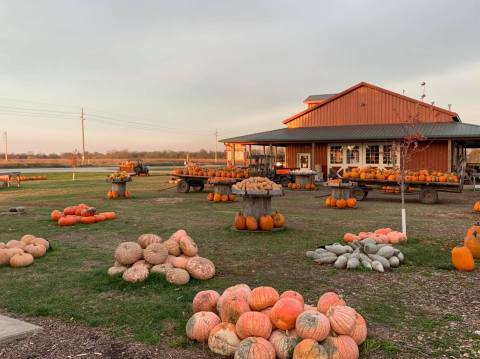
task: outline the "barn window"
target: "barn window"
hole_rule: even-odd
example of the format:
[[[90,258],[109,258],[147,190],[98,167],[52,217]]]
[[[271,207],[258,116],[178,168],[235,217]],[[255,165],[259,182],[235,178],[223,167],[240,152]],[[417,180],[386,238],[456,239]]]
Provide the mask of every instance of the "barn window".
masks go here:
[[[366,160],[366,164],[378,164],[380,163],[379,158],[380,160],[380,146],[378,145],[367,145],[365,150]]]
[[[343,147],[341,146],[331,146],[330,149],[330,163],[333,164],[342,164],[343,162]]]
[[[383,145],[383,164],[387,164],[391,165],[392,163],[392,145]]]
[[[359,164],[360,162],[360,146],[356,145],[349,145],[348,147],[347,145],[346,154],[347,164]]]

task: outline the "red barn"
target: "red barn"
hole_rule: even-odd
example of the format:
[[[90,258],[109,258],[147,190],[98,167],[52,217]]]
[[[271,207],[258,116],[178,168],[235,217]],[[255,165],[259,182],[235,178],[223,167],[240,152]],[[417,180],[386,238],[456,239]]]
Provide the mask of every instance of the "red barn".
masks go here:
[[[336,94],[316,95],[308,97],[305,101],[306,109],[284,120],[285,127],[271,131],[252,134],[221,140],[231,148],[239,144],[244,145],[247,160],[252,150],[252,146],[263,146],[263,150],[275,156],[279,147],[283,147],[285,167],[294,168],[308,168],[320,170],[325,174],[341,173],[345,168],[368,166],[381,167],[394,167],[399,161],[398,145],[412,128],[427,139],[420,144],[426,148],[414,154],[408,165],[411,170],[424,169],[450,172],[460,168],[460,163],[465,160],[466,148],[478,146],[480,138],[480,126],[471,124],[462,123],[457,113],[363,82]]]

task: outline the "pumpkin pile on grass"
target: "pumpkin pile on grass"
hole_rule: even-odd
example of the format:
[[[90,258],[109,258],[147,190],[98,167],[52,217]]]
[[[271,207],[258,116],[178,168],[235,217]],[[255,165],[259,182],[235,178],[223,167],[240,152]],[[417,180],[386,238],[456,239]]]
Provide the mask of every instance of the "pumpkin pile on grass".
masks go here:
[[[372,238],[376,243],[385,244],[399,244],[403,243],[407,241],[407,236],[401,232],[392,230],[391,228],[381,228],[371,232],[361,232],[357,234],[347,233],[344,236],[344,241],[350,243],[363,240],[367,238]]]
[[[114,212],[105,212],[97,213],[97,209],[82,203],[78,205],[66,207],[63,211],[55,210],[51,212],[51,219],[56,222],[61,226],[71,226],[75,225],[79,223],[86,224],[91,224],[101,222],[108,220],[113,220],[117,218],[116,213]]]
[[[475,259],[480,259],[480,224],[476,224],[468,229],[465,236],[464,241],[464,246],[457,246],[452,249],[451,254],[451,260],[453,265],[457,270],[464,271],[471,271],[475,269]]]
[[[325,203],[328,208],[336,208],[340,209],[351,208],[356,208],[357,204],[357,200],[354,198],[342,199],[344,198],[336,199],[331,196],[330,196],[326,198]]]
[[[363,240],[354,242],[344,245],[337,243],[319,248],[314,251],[307,251],[305,255],[320,264],[331,264],[338,269],[355,269],[364,268],[368,270],[372,270],[383,273],[384,271],[399,267],[404,260],[404,254],[398,249],[389,244],[377,244],[373,238],[367,238]]]
[[[208,192],[207,199],[208,201],[212,201],[217,203],[222,202],[235,202],[236,200],[236,195],[234,194],[222,194],[215,192],[210,192],[209,194]]]
[[[239,230],[258,231],[256,230],[267,231],[271,231],[275,228],[281,228],[285,226],[285,216],[277,211],[270,215],[266,214],[261,216],[258,221],[255,216],[244,216],[240,211],[235,215],[234,224],[235,229]]]
[[[288,183],[288,188],[294,190],[301,190],[299,189],[306,190],[314,190],[316,189],[316,185],[313,183],[307,183],[303,185],[302,185],[298,183]]]
[[[28,234],[23,236],[20,240],[12,240],[6,243],[0,242],[0,265],[8,265],[12,267],[25,267],[31,265],[37,257],[38,258],[43,257],[50,248],[50,243],[45,239]]]
[[[153,234],[143,234],[138,238],[137,242],[123,242],[115,249],[115,264],[107,270],[110,276],[117,276],[122,275],[123,280],[130,282],[141,282],[147,279],[152,272],[165,277],[168,282],[177,285],[183,285],[188,283],[191,278],[202,280],[207,280],[211,278],[215,275],[215,267],[212,261],[206,258],[198,256],[198,248],[196,244],[185,230],[177,230],[169,239],[164,241],[160,236]]]
[[[359,347],[367,338],[367,325],[365,319],[354,309],[346,305],[345,301],[335,292],[327,292],[321,295],[316,305],[305,304],[303,296],[299,293],[291,290],[280,293],[273,287],[258,287],[251,290],[247,284],[238,284],[225,290],[222,295],[213,290],[207,290],[197,293],[192,302],[193,314],[186,324],[186,334],[189,339],[206,343],[213,353],[238,359],[292,359],[355,359],[359,357]]]

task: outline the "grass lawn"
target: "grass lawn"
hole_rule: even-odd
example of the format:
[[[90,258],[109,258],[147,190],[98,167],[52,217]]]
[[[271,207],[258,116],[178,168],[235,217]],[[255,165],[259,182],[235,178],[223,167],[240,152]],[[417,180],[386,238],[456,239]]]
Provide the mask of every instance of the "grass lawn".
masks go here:
[[[362,345],[361,357],[436,358],[457,358],[468,352],[469,357],[480,357],[480,337],[473,332],[480,329],[480,269],[468,274],[450,270],[450,249],[461,242],[466,229],[478,219],[470,210],[477,193],[469,191],[462,194],[440,194],[440,204],[424,205],[411,198],[407,203],[409,242],[401,248],[407,256],[406,264],[395,271],[383,274],[371,272],[335,270],[329,266],[320,266],[304,256],[305,251],[340,240],[347,231],[356,232],[388,226],[399,229],[400,204],[398,199],[373,193],[354,210],[332,210],[324,207],[320,192],[287,192],[286,196],[273,199],[273,206],[287,216],[287,231],[269,234],[241,234],[229,229],[240,203],[218,204],[207,202],[205,193],[177,194],[166,181],[168,177],[158,176],[136,178],[128,186],[135,198],[128,200],[108,200],[104,197],[109,187],[104,174],[77,174],[77,181],[72,182],[70,174],[48,174],[49,180],[23,183],[21,188],[0,189],[0,211],[12,206],[26,206],[26,215],[0,214],[0,240],[5,242],[29,233],[49,239],[54,249],[29,267],[20,269],[0,267],[0,311],[28,316],[45,316],[101,328],[120,338],[168,347],[186,347],[196,351],[200,346],[185,340],[184,325],[191,314],[190,303],[196,292],[205,289],[222,290],[228,286],[243,282],[253,287],[261,285],[275,286],[280,291],[291,289],[301,292],[308,303],[316,303],[319,295],[328,290],[334,290],[342,294],[350,304],[366,317],[369,327],[369,339]],[[134,240],[142,233],[156,233],[166,238],[180,227],[186,229],[199,246],[200,254],[213,260],[218,274],[209,282],[192,281],[186,286],[176,287],[152,275],[145,283],[134,285],[106,276],[106,270],[113,264],[113,250],[121,241]],[[63,228],[48,219],[51,211],[83,202],[96,207],[101,211],[116,210],[119,219],[96,224]]]

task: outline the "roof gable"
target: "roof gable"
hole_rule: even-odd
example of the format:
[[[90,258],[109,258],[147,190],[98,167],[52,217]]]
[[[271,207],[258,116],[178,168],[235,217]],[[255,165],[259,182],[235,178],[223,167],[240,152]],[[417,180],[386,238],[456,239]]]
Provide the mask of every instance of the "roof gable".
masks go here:
[[[360,83],[326,99],[322,102],[292,116],[282,122],[290,127],[305,127],[339,125],[348,125],[378,123],[399,123],[407,121],[406,116],[412,116],[412,112],[419,112],[420,122],[448,122],[460,119],[457,113],[417,100],[365,82]]]

